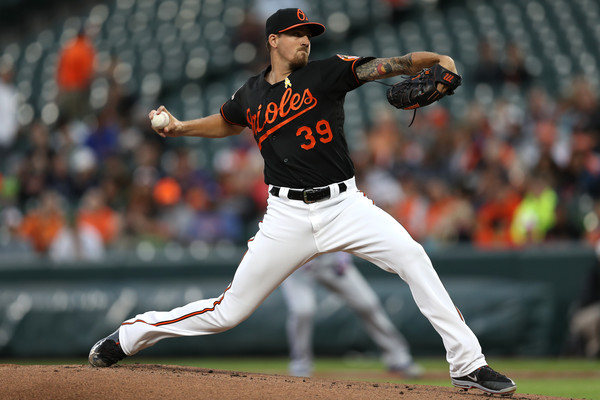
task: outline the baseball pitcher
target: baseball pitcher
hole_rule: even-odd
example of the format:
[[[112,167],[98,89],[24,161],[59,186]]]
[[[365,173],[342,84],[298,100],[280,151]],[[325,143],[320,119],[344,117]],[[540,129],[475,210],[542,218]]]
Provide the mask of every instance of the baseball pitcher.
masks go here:
[[[442,338],[453,384],[462,388],[477,388],[486,392],[508,395],[517,390],[514,382],[488,366],[477,338],[465,322],[450,298],[424,250],[396,220],[379,208],[358,189],[343,129],[345,94],[369,81],[401,75],[415,75],[404,88],[388,94],[391,104],[413,109],[441,99],[449,89],[453,90],[459,80],[454,63],[450,57],[429,52],[414,52],[398,57],[382,58],[335,55],[322,60],[310,61],[311,39],[325,31],[323,24],[310,22],[302,9],[280,9],[266,20],[266,37],[271,64],[259,74],[248,79],[221,108],[219,113],[195,120],[179,121],[163,106],[149,112],[150,120],[157,114],[168,113],[170,121],[166,127],[154,130],[163,137],[195,136],[209,138],[220,138],[240,134],[246,127],[250,128],[265,162],[264,173],[269,193],[267,209],[256,235],[248,241],[248,248],[230,284],[218,298],[199,300],[170,311],[150,311],[136,316],[122,323],[117,331],[95,344],[90,351],[89,360],[92,366],[107,367],[166,338],[214,334],[233,328],[245,319],[296,269],[320,254],[339,251],[351,253],[399,276],[408,284],[417,306]]]

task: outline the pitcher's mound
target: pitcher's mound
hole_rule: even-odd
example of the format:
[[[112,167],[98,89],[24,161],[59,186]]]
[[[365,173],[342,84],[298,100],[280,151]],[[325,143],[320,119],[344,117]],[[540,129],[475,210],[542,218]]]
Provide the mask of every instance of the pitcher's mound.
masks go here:
[[[491,397],[476,390],[463,391],[457,388],[407,384],[366,382],[312,378],[301,378],[278,375],[270,375],[177,366],[153,365],[118,365],[108,368],[95,368],[85,365],[22,365],[0,364],[1,399],[101,399],[139,400],[164,399],[175,400],[216,399],[293,400],[297,399],[384,400],[394,399],[413,400],[472,400]],[[512,399],[545,400],[559,398],[533,395],[522,395],[517,392]]]

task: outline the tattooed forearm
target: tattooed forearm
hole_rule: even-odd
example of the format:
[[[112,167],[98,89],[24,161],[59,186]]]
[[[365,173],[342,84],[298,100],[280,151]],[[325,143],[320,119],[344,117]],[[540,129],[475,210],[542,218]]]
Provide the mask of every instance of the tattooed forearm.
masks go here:
[[[455,64],[452,58],[448,56],[426,51],[419,51],[409,53],[403,56],[387,58],[377,58],[363,64],[356,68],[357,77],[363,81],[367,81],[391,77],[399,75],[413,75],[418,73],[424,68],[428,68],[438,63],[453,72],[457,73]]]
[[[360,80],[367,81],[402,75],[411,75],[421,70],[414,67],[412,59],[412,53],[400,57],[384,58],[377,58],[359,66],[356,70],[357,76]]]

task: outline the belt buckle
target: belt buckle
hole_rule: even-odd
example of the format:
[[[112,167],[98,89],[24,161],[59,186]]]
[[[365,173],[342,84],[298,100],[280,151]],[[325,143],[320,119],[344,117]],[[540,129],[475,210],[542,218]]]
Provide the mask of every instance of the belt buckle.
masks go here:
[[[318,190],[317,189],[309,188],[311,189],[307,189],[303,190],[302,195],[303,193],[303,202],[307,204],[309,204],[317,202],[319,200],[309,200],[307,196],[310,194],[313,194],[318,192]]]

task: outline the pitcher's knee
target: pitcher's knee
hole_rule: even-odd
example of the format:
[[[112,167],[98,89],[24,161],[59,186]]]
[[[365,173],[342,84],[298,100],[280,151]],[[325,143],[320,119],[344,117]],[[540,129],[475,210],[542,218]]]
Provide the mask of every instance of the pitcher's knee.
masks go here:
[[[382,268],[387,271],[397,273],[404,277],[404,273],[408,270],[415,269],[421,270],[425,268],[431,267],[431,262],[425,250],[422,245],[415,241],[410,242],[412,243],[406,243],[400,248],[396,248],[386,255],[387,263],[387,268]]]

